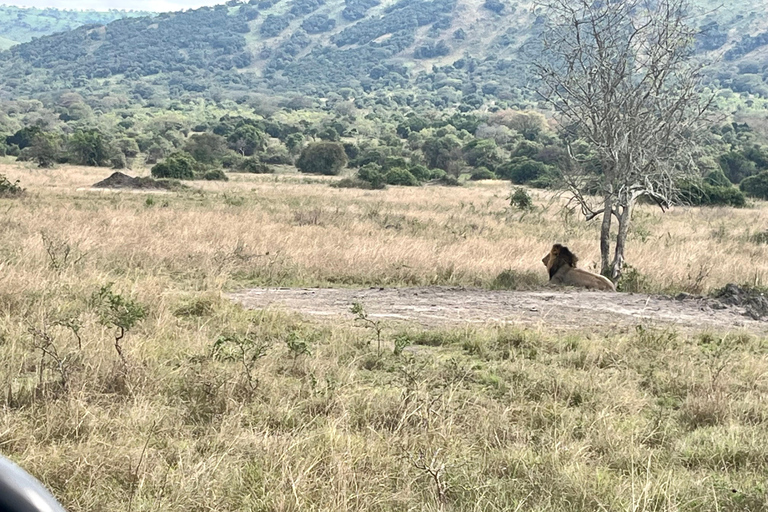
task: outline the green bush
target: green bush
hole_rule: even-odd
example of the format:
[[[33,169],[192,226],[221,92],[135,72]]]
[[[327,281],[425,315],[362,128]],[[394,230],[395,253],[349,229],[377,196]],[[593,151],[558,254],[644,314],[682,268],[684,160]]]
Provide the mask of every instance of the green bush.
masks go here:
[[[744,179],[740,184],[740,188],[743,193],[751,197],[753,197],[768,200],[768,171],[764,171],[756,175]]]
[[[374,163],[368,163],[359,169],[357,175],[358,179],[368,183],[375,189],[383,188],[386,182],[386,178],[379,165]]]
[[[444,179],[447,175],[446,171],[442,169],[434,168],[436,169],[430,169],[430,174],[429,179],[434,180],[440,180]]]
[[[721,169],[715,169],[707,174],[705,177],[705,182],[710,185],[716,187],[731,187],[732,185],[731,181],[727,177]]]
[[[420,165],[411,165],[408,169],[411,174],[418,180],[421,182],[426,181],[432,179],[432,173],[426,166]]]
[[[163,161],[153,166],[151,170],[152,177],[158,178],[189,179],[194,179],[195,175],[194,168],[194,160],[188,153],[178,152],[172,154]]]
[[[386,183],[391,185],[412,186],[417,186],[421,184],[417,178],[406,169],[402,168],[393,168],[388,171],[385,176]]]
[[[211,170],[207,171],[202,174],[202,179],[209,181],[227,181],[229,179],[222,169]]]
[[[499,177],[510,180],[516,184],[525,184],[546,177],[549,173],[549,167],[542,163],[531,159],[527,157],[515,157],[498,168],[496,173]]]
[[[485,167],[479,167],[473,171],[469,179],[475,181],[482,180],[489,180],[496,179],[496,175],[492,171]]]
[[[270,174],[275,172],[273,168],[264,163],[257,160],[253,158],[244,159],[236,164],[235,169],[241,172],[244,172],[258,174]]]
[[[338,175],[347,162],[347,158],[342,144],[333,142],[321,142],[307,145],[302,151],[296,165],[301,172],[308,173],[330,175]]]
[[[740,152],[731,151],[731,152],[721,155],[718,160],[721,167],[728,179],[733,183],[739,183],[744,179],[757,173],[756,163],[748,159]]]
[[[456,176],[446,174],[441,177],[436,179],[437,183],[446,186],[461,186],[461,183]]]
[[[510,198],[510,205],[520,210],[531,210],[533,207],[533,201],[529,193],[523,188],[515,188],[515,189]]]
[[[729,183],[727,186],[715,186],[709,183],[706,180],[701,183],[686,182],[679,185],[681,199],[684,203],[695,206],[724,206],[743,207],[745,204],[745,198],[743,193]]]

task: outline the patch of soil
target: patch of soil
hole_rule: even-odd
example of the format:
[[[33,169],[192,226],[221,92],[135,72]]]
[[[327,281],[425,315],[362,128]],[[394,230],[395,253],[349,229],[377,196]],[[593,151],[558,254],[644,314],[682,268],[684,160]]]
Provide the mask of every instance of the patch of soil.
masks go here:
[[[595,292],[566,289],[539,291],[503,291],[476,289],[437,287],[428,288],[313,289],[265,288],[246,289],[229,295],[231,299],[250,309],[281,308],[308,315],[353,319],[349,309],[353,301],[362,303],[371,318],[398,320],[428,326],[469,323],[506,323],[526,325],[543,325],[560,329],[622,327],[644,324],[663,324],[696,330],[711,328],[719,330],[744,329],[763,334],[768,333],[768,323],[746,317],[744,308],[738,305],[713,304],[712,299],[694,297],[678,300],[668,297],[633,294]]]
[[[157,190],[174,190],[183,186],[176,181],[158,180],[148,177],[132,177],[120,172],[115,172],[107,178],[94,184],[93,188],[120,189]]]

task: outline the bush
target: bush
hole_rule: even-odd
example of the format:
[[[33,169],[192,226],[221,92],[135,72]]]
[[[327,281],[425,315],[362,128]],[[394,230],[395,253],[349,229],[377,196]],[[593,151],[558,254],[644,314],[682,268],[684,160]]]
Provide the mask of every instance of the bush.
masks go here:
[[[489,180],[496,179],[496,175],[492,171],[485,167],[479,167],[473,171],[469,179],[475,181],[484,180]]]
[[[768,171],[764,171],[756,175],[746,178],[741,182],[740,187],[741,191],[748,196],[768,200]]]
[[[330,175],[337,175],[346,164],[347,158],[342,144],[333,142],[322,142],[310,144],[303,149],[296,165],[301,172],[308,173]]]
[[[194,160],[190,155],[180,152],[172,154],[162,162],[159,163],[152,167],[151,172],[152,176],[156,178],[191,179],[194,179],[195,175],[194,168]]]
[[[446,171],[440,169],[434,168],[436,169],[430,169],[430,174],[429,179],[434,180],[440,180],[444,179],[447,175]]]
[[[235,168],[237,171],[258,174],[269,174],[274,173],[274,169],[270,167],[266,164],[257,160],[252,158],[247,158],[249,159],[244,159],[236,164]]]
[[[687,182],[679,185],[680,193],[680,197],[684,203],[694,206],[724,206],[743,207],[746,201],[743,193],[729,183],[727,186],[715,186],[709,183],[705,180],[702,184]]]
[[[227,181],[229,179],[222,169],[216,169],[214,170],[207,171],[202,175],[202,179],[210,181]]]
[[[437,179],[436,178],[436,182],[442,185],[447,186],[461,186],[461,183],[456,176],[446,174],[445,175]]]
[[[16,197],[20,196],[24,193],[24,189],[19,186],[19,180],[12,182],[4,175],[0,174],[0,197],[3,198]]]
[[[516,188],[510,197],[510,205],[520,210],[531,210],[533,207],[533,201],[531,197],[527,191],[523,188]]]
[[[406,169],[402,168],[393,168],[388,171],[385,176],[386,183],[391,185],[412,186],[417,186],[421,184],[418,179]]]
[[[741,153],[734,151],[721,155],[718,160],[721,167],[728,179],[733,183],[739,183],[744,179],[755,174],[757,170],[755,163],[748,159]]]
[[[421,182],[426,181],[432,179],[432,173],[426,166],[420,165],[413,165],[408,168],[409,172],[418,180]]]
[[[379,165],[374,163],[370,163],[365,165],[358,170],[357,177],[358,179],[370,184],[371,188],[378,189],[383,188],[386,182],[386,178]]]
[[[716,187],[732,187],[731,181],[727,178],[722,169],[715,169],[707,174],[705,178],[705,182],[710,185]]]
[[[363,180],[358,177],[354,178],[345,178],[336,182],[331,184],[332,187],[339,188],[357,188],[369,190],[378,189],[382,189],[386,186],[382,181],[375,184],[371,182]]]
[[[544,164],[526,157],[516,157],[504,164],[497,169],[497,175],[502,178],[511,180],[514,184],[525,184],[546,177],[549,173],[549,168]]]

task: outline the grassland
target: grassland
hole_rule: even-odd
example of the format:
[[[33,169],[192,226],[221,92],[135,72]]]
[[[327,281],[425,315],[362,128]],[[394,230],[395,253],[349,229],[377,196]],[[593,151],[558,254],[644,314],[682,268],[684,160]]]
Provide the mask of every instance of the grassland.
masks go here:
[[[589,265],[597,260],[596,227],[562,211],[557,200],[534,191],[536,210],[526,213],[509,208],[507,183],[484,182],[462,187],[391,188],[384,191],[338,190],[319,177],[234,175],[228,183],[195,183],[190,190],[172,194],[116,193],[81,190],[105,176],[104,170],[73,167],[41,170],[5,163],[0,171],[28,188],[24,198],[0,200],[0,389],[4,397],[0,423],[0,450],[43,480],[71,511],[227,510],[629,510],[754,511],[768,508],[765,474],[768,469],[768,344],[747,332],[680,332],[646,327],[563,332],[503,325],[425,329],[401,324],[384,324],[380,351],[372,330],[350,318],[324,322],[281,311],[246,311],[222,298],[222,291],[251,285],[308,286],[492,285],[505,269],[511,286],[536,287],[546,280],[540,258],[555,240],[569,245]],[[636,271],[635,285],[648,291],[705,293],[731,282],[764,285],[768,277],[765,204],[741,210],[679,208],[663,214],[647,206],[639,209],[627,256]],[[128,332],[118,340],[121,322]]]

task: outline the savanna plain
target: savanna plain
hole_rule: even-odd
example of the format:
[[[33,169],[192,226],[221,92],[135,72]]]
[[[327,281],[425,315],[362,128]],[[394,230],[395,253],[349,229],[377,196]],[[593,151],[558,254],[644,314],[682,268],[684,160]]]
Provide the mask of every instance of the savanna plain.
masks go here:
[[[231,175],[229,182],[195,182],[187,189],[169,193],[88,191],[89,186],[107,175],[104,169],[66,166],[43,170],[6,160],[0,172],[27,189],[23,197],[0,199],[0,391],[0,448],[48,486],[69,511],[510,510],[563,511],[753,511],[768,510],[768,343],[763,335],[745,330],[700,330],[669,325],[600,326],[566,329],[510,322],[433,326],[378,320],[364,303],[346,316],[324,319],[280,308],[247,311],[227,298],[225,293],[249,287],[360,287],[445,286],[531,290],[544,287],[547,275],[540,260],[554,242],[567,244],[590,270],[598,262],[598,226],[563,208],[563,199],[532,190],[533,210],[511,207],[507,182],[479,181],[460,187],[394,187],[373,191],[331,188],[332,178],[306,178],[295,174]],[[660,294],[710,294],[730,282],[762,288],[768,279],[768,207],[760,200],[743,209],[677,207],[665,213],[642,205],[634,218],[627,254],[630,267],[619,289]]]

